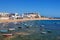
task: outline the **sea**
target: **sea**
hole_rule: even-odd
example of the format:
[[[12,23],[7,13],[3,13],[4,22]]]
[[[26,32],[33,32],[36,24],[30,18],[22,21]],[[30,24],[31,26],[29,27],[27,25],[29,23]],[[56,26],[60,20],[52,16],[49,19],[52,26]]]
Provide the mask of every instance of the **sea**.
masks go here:
[[[31,21],[18,22],[5,23],[0,23],[0,29],[7,28],[5,29],[10,28],[15,28],[15,32],[21,32],[30,33],[27,35],[19,35],[14,38],[10,39],[13,40],[60,40],[60,20],[29,20]],[[6,25],[3,25],[4,24]]]

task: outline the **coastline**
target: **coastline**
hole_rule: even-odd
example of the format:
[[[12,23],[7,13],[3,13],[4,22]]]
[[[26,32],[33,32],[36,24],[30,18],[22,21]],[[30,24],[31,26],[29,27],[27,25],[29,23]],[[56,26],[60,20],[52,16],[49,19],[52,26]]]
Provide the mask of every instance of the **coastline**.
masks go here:
[[[54,19],[42,18],[25,18],[21,19],[13,19],[15,20],[9,19],[7,19],[3,20],[5,19],[0,19],[0,23],[11,22],[20,22],[32,20],[60,20],[60,19]]]

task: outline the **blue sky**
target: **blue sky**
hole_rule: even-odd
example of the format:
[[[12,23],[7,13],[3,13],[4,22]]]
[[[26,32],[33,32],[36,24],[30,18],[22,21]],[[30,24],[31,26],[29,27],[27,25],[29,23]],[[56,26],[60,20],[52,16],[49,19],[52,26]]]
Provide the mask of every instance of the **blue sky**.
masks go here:
[[[37,12],[42,15],[45,16],[60,17],[60,0],[0,0],[0,12],[14,12],[12,13],[16,12],[20,13],[20,14],[28,12]]]

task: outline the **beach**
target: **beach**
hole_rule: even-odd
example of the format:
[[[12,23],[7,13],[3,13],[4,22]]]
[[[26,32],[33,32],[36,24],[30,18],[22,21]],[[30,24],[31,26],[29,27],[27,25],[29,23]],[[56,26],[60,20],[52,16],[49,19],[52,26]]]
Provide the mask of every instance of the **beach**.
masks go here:
[[[55,19],[43,18],[25,18],[21,19],[0,19],[0,23],[9,22],[20,22],[32,20],[60,20],[60,19]]]

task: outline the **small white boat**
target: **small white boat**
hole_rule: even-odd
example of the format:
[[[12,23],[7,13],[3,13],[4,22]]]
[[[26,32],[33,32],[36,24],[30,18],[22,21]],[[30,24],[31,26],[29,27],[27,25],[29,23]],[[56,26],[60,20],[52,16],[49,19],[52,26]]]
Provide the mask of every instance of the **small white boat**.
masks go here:
[[[9,28],[8,30],[12,31],[16,29],[14,28]]]
[[[46,34],[48,32],[41,32],[42,34]]]

